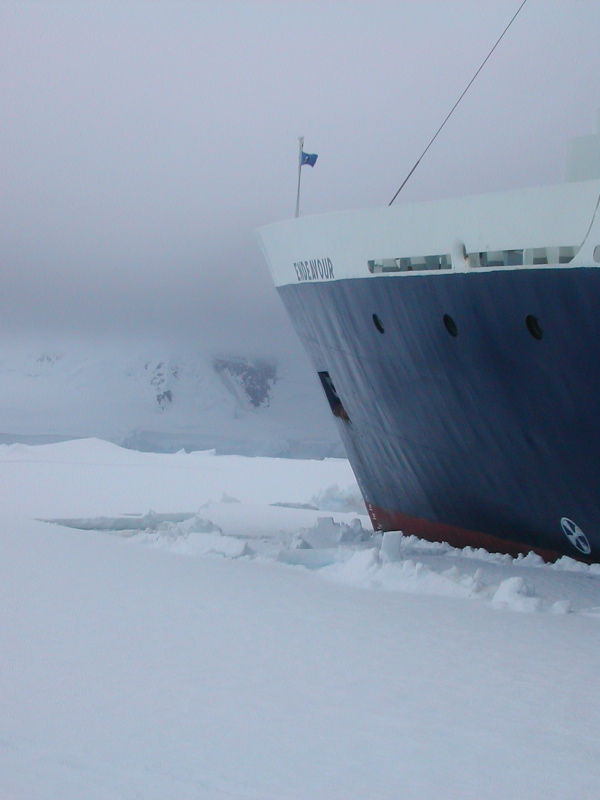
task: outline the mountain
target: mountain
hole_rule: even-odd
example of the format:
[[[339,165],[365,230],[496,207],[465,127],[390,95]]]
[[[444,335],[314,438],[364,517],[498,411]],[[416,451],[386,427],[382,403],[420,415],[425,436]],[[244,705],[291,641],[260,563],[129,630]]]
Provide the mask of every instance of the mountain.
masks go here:
[[[114,347],[89,345],[58,348],[0,348],[0,442],[43,442],[82,437],[98,437],[137,450],[167,452],[212,449],[224,454],[259,455],[303,458],[344,457],[344,452],[318,382],[306,362],[290,357],[254,357],[205,353],[161,352],[151,347],[134,349],[124,344]]]

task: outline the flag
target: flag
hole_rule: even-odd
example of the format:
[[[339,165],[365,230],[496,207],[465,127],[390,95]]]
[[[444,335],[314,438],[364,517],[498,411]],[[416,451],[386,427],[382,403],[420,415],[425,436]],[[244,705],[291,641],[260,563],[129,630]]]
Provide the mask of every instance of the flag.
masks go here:
[[[318,156],[317,154],[309,154],[302,151],[301,162],[301,166],[308,165],[314,167],[317,160]]]

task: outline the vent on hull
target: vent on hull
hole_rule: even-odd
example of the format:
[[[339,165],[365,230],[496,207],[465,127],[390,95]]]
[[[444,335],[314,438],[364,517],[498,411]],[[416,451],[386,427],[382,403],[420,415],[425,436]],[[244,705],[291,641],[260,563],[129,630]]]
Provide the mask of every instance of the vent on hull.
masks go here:
[[[328,372],[324,371],[325,372],[319,372],[318,375],[334,416],[338,417],[346,421],[349,421],[349,417],[337,392]]]

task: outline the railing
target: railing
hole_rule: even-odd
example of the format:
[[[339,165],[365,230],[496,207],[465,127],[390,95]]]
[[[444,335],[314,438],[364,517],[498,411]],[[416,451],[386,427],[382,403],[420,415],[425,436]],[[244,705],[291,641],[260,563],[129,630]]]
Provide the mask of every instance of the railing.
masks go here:
[[[369,260],[367,263],[370,273],[399,272],[451,269],[451,258],[449,254],[435,255],[412,257],[404,257],[385,259]]]
[[[565,264],[571,262],[580,248],[575,246],[562,246],[558,247],[548,247],[493,251],[472,252],[467,255],[470,268],[530,265]]]
[[[551,247],[481,251],[468,253],[467,260],[469,268],[505,267],[527,265],[566,264],[572,261],[580,248],[576,246],[556,246]],[[367,265],[370,272],[374,274],[385,273],[448,270],[452,267],[450,254],[378,259],[368,260]]]

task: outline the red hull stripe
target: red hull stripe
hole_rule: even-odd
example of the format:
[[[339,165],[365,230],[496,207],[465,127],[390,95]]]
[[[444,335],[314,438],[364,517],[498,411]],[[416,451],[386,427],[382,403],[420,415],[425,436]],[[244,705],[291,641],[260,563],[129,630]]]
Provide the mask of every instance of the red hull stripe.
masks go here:
[[[562,555],[558,551],[536,547],[490,535],[409,516],[399,512],[377,507],[369,504],[367,508],[375,529],[383,531],[402,531],[406,536],[411,534],[431,542],[446,542],[454,547],[461,548],[469,546],[475,548],[483,548],[490,552],[506,553],[514,557],[534,551],[547,561],[554,561]]]

